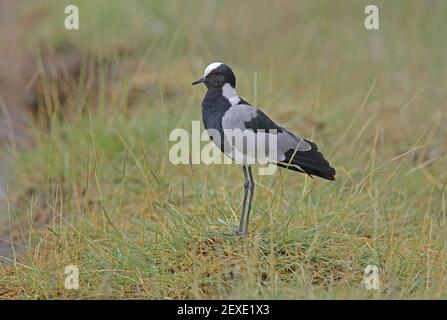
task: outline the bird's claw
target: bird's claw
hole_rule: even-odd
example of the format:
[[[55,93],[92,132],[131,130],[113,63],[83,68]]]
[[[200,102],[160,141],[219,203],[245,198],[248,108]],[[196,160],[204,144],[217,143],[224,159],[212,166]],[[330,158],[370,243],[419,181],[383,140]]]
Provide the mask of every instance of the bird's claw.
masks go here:
[[[237,229],[232,232],[230,233],[225,233],[225,235],[230,236],[238,237],[245,236],[247,233],[240,230],[241,229]]]

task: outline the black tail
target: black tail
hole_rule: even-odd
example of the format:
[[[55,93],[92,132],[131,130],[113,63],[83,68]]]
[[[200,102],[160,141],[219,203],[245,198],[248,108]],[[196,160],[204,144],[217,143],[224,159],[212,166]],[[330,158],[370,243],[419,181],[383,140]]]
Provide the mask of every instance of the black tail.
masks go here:
[[[336,172],[334,168],[331,167],[329,163],[318,150],[317,146],[313,143],[307,140],[304,140],[311,145],[312,149],[308,151],[296,151],[292,149],[285,153],[286,159],[277,164],[278,166],[307,174],[311,176],[317,176],[329,180],[335,180],[335,176]]]

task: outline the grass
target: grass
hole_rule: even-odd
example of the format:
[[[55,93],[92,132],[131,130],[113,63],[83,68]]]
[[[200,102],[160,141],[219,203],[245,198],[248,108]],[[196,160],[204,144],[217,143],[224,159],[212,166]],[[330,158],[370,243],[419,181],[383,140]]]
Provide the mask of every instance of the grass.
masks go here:
[[[17,151],[8,172],[7,203],[1,229],[12,241],[25,245],[15,258],[0,257],[0,298],[52,299],[137,298],[162,299],[250,298],[319,299],[447,299],[447,216],[445,186],[447,176],[446,111],[445,18],[445,1],[376,1],[380,11],[380,31],[365,31],[363,8],[370,3],[345,1],[255,2],[190,2],[132,1],[124,6],[118,1],[72,1],[81,11],[81,29],[75,32],[62,30],[63,4],[54,0],[24,7],[24,16],[46,11],[39,28],[30,30],[29,46],[34,50],[40,74],[39,119],[31,129],[34,147]],[[261,108],[275,120],[316,142],[337,170],[337,180],[332,183],[281,170],[274,176],[257,176],[251,232],[245,239],[235,239],[222,235],[237,225],[242,189],[242,174],[237,166],[170,165],[168,155],[171,144],[166,137],[173,128],[191,129],[191,120],[200,120],[200,103],[205,89],[189,86],[214,59],[228,62],[238,75],[238,93]],[[42,52],[62,49],[82,52],[81,76],[61,83],[48,76],[42,66]],[[367,290],[361,285],[366,265],[378,265],[381,290]],[[80,290],[64,289],[64,267],[71,264],[80,267]],[[71,89],[65,100],[60,99],[58,93],[65,84]]]

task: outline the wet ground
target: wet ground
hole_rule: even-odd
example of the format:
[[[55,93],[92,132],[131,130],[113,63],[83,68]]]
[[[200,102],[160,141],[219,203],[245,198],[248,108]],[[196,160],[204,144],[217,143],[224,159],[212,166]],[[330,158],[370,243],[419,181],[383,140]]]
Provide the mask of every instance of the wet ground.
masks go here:
[[[0,46],[0,158],[0,255],[9,259],[13,258],[13,252],[9,240],[9,228],[7,212],[5,187],[6,183],[6,175],[8,165],[3,154],[9,150],[21,147],[26,147],[29,141],[27,129],[32,121],[32,108],[34,101],[34,96],[30,86],[30,81],[32,74],[35,69],[32,56],[25,48],[25,36],[29,26],[26,17],[21,16],[20,2],[13,0],[0,0],[0,43],[7,44]],[[0,259],[0,268],[5,265],[5,259]]]
[[[5,188],[7,179],[8,163],[14,151],[32,147],[32,140],[27,129],[37,120],[38,111],[38,100],[41,95],[39,89],[40,72],[44,72],[47,78],[62,86],[66,77],[73,79],[79,75],[81,57],[79,51],[57,51],[49,53],[39,46],[38,48],[42,55],[43,69],[38,69],[36,61],[35,47],[29,46],[29,40],[27,36],[32,29],[43,23],[45,14],[28,12],[29,7],[25,7],[27,2],[12,0],[0,0],[0,43],[8,45],[0,45],[0,257],[13,258],[14,254],[10,242],[10,231]],[[64,100],[64,91],[60,89],[60,100]],[[5,265],[5,259],[0,259],[0,268]],[[16,253],[20,252],[20,245],[17,246]]]

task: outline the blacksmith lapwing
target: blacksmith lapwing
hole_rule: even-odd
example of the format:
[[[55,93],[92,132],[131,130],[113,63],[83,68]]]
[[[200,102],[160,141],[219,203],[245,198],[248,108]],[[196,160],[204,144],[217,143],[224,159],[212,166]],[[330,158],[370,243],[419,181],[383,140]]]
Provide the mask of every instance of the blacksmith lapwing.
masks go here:
[[[275,159],[269,158],[267,162],[311,176],[317,176],[329,180],[334,180],[336,172],[318,150],[317,146],[312,142],[294,134],[277,124],[261,111],[237,95],[236,90],[236,78],[231,68],[224,63],[214,62],[206,67],[203,78],[193,81],[193,85],[203,83],[207,86],[207,91],[202,103],[202,118],[205,128],[209,133],[213,131],[212,139],[222,151],[233,159],[238,158],[237,155],[242,156],[242,160],[244,179],[244,191],[239,228],[231,234],[239,237],[247,234],[254,189],[255,184],[252,176],[251,162],[247,161],[247,156],[257,158],[244,147],[236,146],[233,139],[227,139],[227,132],[233,130],[241,134],[248,133],[257,138],[266,135],[274,134],[276,139],[276,146]],[[245,215],[247,195],[248,195],[248,207]],[[221,139],[216,139],[216,131]]]

